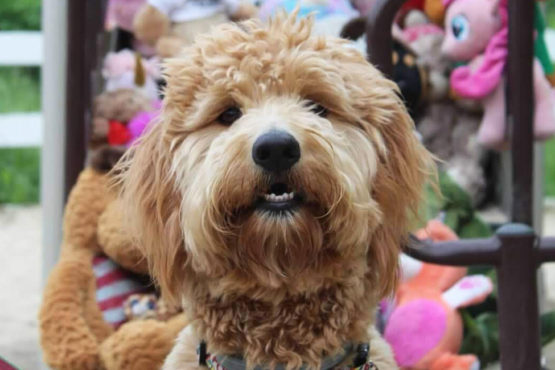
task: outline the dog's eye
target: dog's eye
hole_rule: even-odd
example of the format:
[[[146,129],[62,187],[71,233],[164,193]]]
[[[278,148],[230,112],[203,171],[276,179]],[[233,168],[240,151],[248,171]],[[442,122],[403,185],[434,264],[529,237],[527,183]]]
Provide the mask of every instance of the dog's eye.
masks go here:
[[[312,101],[309,101],[306,105],[310,108],[313,113],[316,114],[321,117],[326,117],[328,114],[328,109],[323,106]]]
[[[237,107],[233,106],[228,108],[223,112],[220,114],[217,120],[222,124],[228,126],[229,126],[238,119],[242,116],[242,114],[241,110]]]

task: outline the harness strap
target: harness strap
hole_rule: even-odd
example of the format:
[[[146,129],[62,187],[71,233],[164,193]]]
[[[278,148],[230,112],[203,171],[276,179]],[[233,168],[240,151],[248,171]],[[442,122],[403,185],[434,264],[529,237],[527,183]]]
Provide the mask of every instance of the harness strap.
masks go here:
[[[234,370],[223,366],[218,363],[217,356],[211,355],[207,355],[206,362],[206,367],[211,370]],[[333,370],[379,370],[373,362],[370,360],[360,366],[354,367],[346,366],[334,368]]]
[[[337,366],[345,359],[345,354],[349,354],[354,350],[354,346],[350,342],[343,347],[344,352],[334,356],[325,358],[321,367],[322,370],[379,370],[368,357],[369,353],[369,344],[360,344],[356,349],[356,355],[351,366]],[[243,358],[232,356],[220,356],[207,353],[206,348],[206,344],[203,340],[199,346],[197,352],[199,356],[199,365],[204,366],[211,370],[244,370],[246,367]],[[278,366],[276,370],[282,370],[282,366]],[[306,370],[305,365],[299,370]],[[258,366],[254,370],[262,370]]]

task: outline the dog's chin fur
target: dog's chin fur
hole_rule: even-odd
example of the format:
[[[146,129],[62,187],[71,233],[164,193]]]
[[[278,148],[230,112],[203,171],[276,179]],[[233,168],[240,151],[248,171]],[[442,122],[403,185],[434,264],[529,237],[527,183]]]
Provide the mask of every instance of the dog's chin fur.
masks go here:
[[[311,20],[281,15],[265,26],[256,21],[222,25],[166,64],[167,89],[160,121],[125,156],[116,169],[131,229],[148,260],[152,273],[167,299],[183,304],[193,320],[196,335],[207,340],[212,351],[225,354],[242,354],[249,364],[284,364],[293,369],[304,363],[317,367],[322,357],[339,350],[345,342],[367,341],[376,302],[396,285],[398,249],[407,233],[409,214],[417,208],[423,185],[432,169],[430,157],[413,134],[413,124],[396,93],[395,87],[342,40],[310,37]],[[299,143],[302,157],[279,180],[303,197],[298,207],[282,213],[264,211],[255,204],[275,179],[256,166],[251,157],[253,142],[262,134],[273,129],[287,130]],[[228,127],[218,122],[218,117],[228,106],[239,106],[243,115]],[[328,108],[329,114],[323,117],[311,111],[310,101]]]

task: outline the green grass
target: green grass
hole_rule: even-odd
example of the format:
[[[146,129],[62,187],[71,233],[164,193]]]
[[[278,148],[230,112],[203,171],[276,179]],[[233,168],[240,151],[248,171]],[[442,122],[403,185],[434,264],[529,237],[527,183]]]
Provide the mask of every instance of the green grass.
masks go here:
[[[40,67],[0,67],[0,113],[17,112],[31,112],[40,110]]]
[[[40,148],[0,148],[0,203],[37,203],[39,199],[40,171]],[[40,111],[40,67],[0,67],[0,113]],[[17,30],[41,30],[41,0],[0,0],[0,31]]]
[[[22,204],[37,203],[39,200],[40,176],[40,148],[0,148],[0,204],[5,203],[15,203]]]
[[[41,10],[41,0],[0,0],[0,30],[40,30]]]
[[[39,198],[40,149],[36,148],[0,148],[0,204],[7,203],[37,203]],[[21,112],[31,112],[40,110],[40,69],[27,67],[1,67],[0,72],[0,113]]]
[[[0,148],[0,204],[7,203],[37,203],[39,198],[40,149],[36,148]],[[21,112],[32,112],[40,110],[40,69],[29,67],[0,67],[0,113]]]

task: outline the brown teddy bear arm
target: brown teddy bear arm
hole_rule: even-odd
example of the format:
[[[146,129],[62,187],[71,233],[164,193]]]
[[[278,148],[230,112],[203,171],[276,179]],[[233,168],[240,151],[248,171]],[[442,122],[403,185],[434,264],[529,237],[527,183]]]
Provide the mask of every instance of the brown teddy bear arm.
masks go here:
[[[69,196],[68,202],[65,210],[64,221],[64,241],[63,248],[87,249],[99,252],[96,237],[97,224],[99,216],[114,196],[108,188],[108,176],[90,168],[83,170]]]
[[[182,313],[168,322],[162,322],[154,320],[144,320],[132,321],[125,324],[115,333],[102,343],[100,350],[100,354],[103,366],[108,370],[125,369],[159,369],[173,346],[178,333],[187,323]]]
[[[42,303],[39,314],[40,332],[40,338],[45,360],[50,366],[59,369],[97,369],[99,365],[99,340],[91,330],[85,316],[87,296],[95,293],[90,291],[91,281],[95,281],[91,267],[92,253],[87,250],[69,254],[65,254],[51,273],[45,288]],[[103,328],[108,332],[110,328]]]
[[[104,253],[121,266],[136,273],[145,274],[149,273],[146,260],[132,239],[131,234],[125,226],[125,218],[122,209],[121,203],[118,199],[114,199],[106,208],[100,217],[98,223],[97,237]]]

